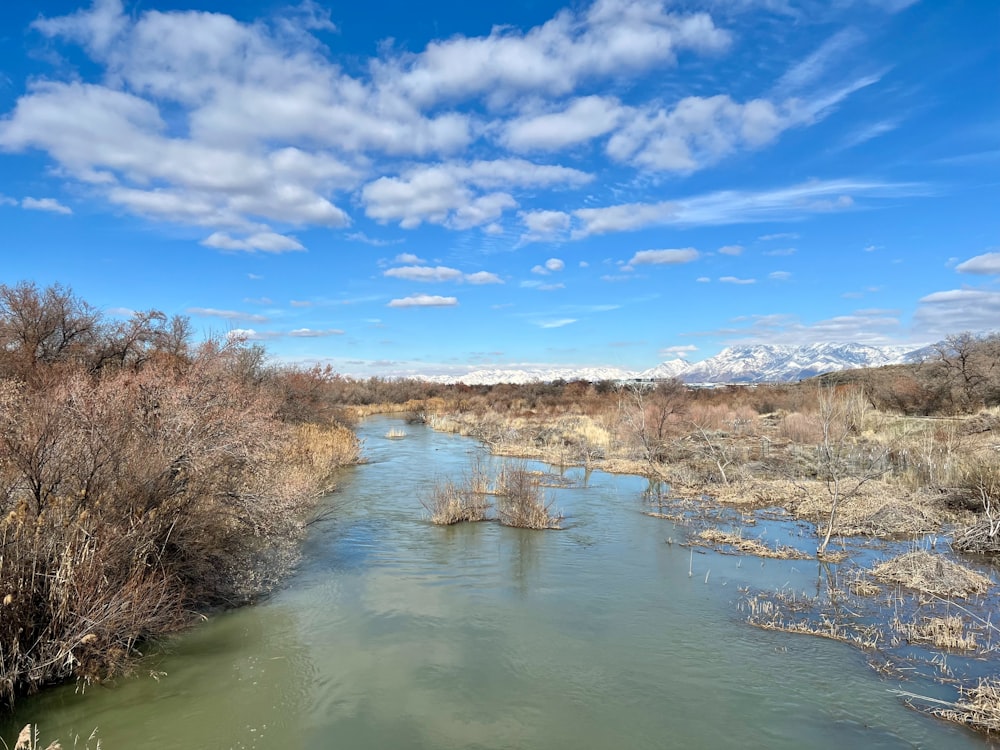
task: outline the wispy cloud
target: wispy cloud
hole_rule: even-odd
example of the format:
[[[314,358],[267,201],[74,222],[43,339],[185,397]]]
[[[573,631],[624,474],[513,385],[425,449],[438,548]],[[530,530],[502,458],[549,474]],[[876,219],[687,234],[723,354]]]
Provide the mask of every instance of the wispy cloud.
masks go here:
[[[190,307],[185,311],[192,315],[207,317],[215,317],[233,321],[241,321],[261,323],[269,320],[266,316],[258,314],[240,311],[200,307]]]
[[[64,205],[54,198],[44,198],[38,199],[30,197],[26,197],[20,203],[21,207],[28,210],[44,211],[66,215],[69,215],[73,213],[72,209]]]
[[[391,300],[387,305],[389,307],[399,308],[422,307],[449,307],[458,305],[458,301],[456,297],[450,296],[445,296],[418,294],[407,297],[395,299]]]

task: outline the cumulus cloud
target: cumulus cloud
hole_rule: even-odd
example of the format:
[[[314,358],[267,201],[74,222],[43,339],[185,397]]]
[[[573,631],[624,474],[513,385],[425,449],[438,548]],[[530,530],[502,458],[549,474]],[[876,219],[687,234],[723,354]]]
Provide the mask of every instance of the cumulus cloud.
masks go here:
[[[302,251],[306,249],[295,238],[271,232],[262,232],[250,235],[242,239],[234,238],[225,232],[216,232],[200,242],[203,246],[230,251],[238,251],[280,253],[290,251]]]
[[[792,275],[791,272],[785,271],[774,271],[768,274],[768,278],[779,281],[786,281],[790,279]]]
[[[456,297],[450,297],[434,295],[419,294],[409,296],[404,298],[394,299],[389,302],[386,306],[398,308],[421,307],[446,307],[459,305]]]
[[[510,193],[496,188],[516,189],[561,186],[578,186],[591,181],[593,176],[579,170],[560,166],[539,164],[519,159],[500,159],[467,163],[446,163],[415,167],[405,170],[398,177],[382,177],[364,186],[362,196],[367,216],[381,222],[398,221],[403,228],[412,229],[425,222],[444,225],[457,229],[486,225],[500,218],[504,211],[514,208],[519,204]]]
[[[976,256],[957,265],[955,270],[961,273],[989,275],[995,275],[1000,274],[1000,252],[990,252]]]
[[[30,210],[36,210],[69,215],[73,213],[71,208],[64,205],[57,200],[52,198],[47,198],[37,199],[30,197],[26,197],[21,202],[21,207]]]
[[[576,99],[560,111],[541,114],[524,115],[505,124],[501,141],[510,149],[517,152],[536,151],[554,151],[591,140],[614,130],[627,112],[617,99],[609,97],[588,96]]]
[[[664,0],[598,0],[592,6],[576,11],[563,10],[544,24],[525,31],[496,26],[487,37],[458,37],[430,44],[421,55],[403,56],[379,65],[380,77],[386,85],[425,105],[487,92],[493,100],[508,101],[519,94],[530,92],[551,95],[567,95],[585,78],[617,76],[645,71],[656,65],[671,64],[680,49],[708,53],[724,50],[730,43],[729,33],[716,27],[708,13],[681,14],[669,12]]]
[[[528,231],[521,236],[521,242],[535,242],[556,240],[565,235],[569,229],[572,217],[565,212],[550,210],[520,211],[518,215]]]
[[[742,254],[744,250],[743,246],[739,245],[729,245],[720,247],[718,251],[720,254],[732,256],[738,256]]]
[[[500,284],[505,283],[497,274],[485,271],[481,271],[465,275],[464,280],[468,283],[475,285]]]
[[[700,254],[696,249],[691,247],[680,249],[669,249],[645,250],[636,252],[628,263],[629,266],[642,265],[675,265],[689,263],[698,259]]]
[[[755,278],[742,278],[731,276],[723,276],[718,279],[719,282],[740,285],[749,285],[757,283]]]

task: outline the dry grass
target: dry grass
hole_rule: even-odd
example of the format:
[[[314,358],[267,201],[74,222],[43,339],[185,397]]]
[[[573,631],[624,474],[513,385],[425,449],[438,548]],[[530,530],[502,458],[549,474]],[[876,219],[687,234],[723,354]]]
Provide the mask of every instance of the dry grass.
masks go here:
[[[476,522],[489,520],[490,505],[483,495],[466,486],[460,486],[449,480],[437,483],[431,490],[427,498],[420,500],[430,515],[430,520],[437,525],[452,525],[463,522]]]
[[[706,543],[710,546],[721,546],[730,547],[740,552],[766,558],[783,559],[810,559],[811,555],[791,547],[783,546],[770,547],[756,540],[744,538],[741,534],[736,534],[713,528],[701,531],[696,539]]]
[[[932,713],[944,719],[965,725],[976,730],[993,733],[1000,732],[1000,680],[990,678],[980,680],[975,687],[961,689],[959,701],[939,708],[931,709]]]
[[[939,649],[958,651],[975,651],[978,647],[976,633],[966,629],[963,619],[957,615],[923,617],[919,622],[909,623],[900,623],[899,629],[910,643],[927,644]]]
[[[822,614],[817,618],[801,617],[795,618],[790,615],[798,609],[807,611],[815,605],[807,600],[796,602],[779,593],[768,595],[760,594],[744,598],[739,605],[741,610],[746,613],[747,622],[761,629],[816,636],[851,644],[863,649],[876,649],[884,642],[884,634],[878,626],[850,627],[835,618]]]
[[[392,428],[384,435],[388,439],[401,439],[406,437],[406,433],[404,430],[397,428]]]
[[[876,579],[884,582],[898,584],[922,593],[943,597],[967,597],[977,594],[985,594],[992,585],[991,579],[978,572],[946,558],[940,554],[933,554],[924,550],[916,550],[885,561],[874,568],[872,573]]]
[[[13,750],[62,750],[62,745],[57,741],[53,741],[43,747],[38,727],[29,724],[24,726],[15,741]],[[101,743],[97,736],[96,728],[85,741],[85,745],[81,746],[79,736],[74,739],[73,746],[74,750],[90,750],[92,742],[95,742],[94,750],[101,750]],[[0,744],[7,748],[6,743],[0,738]]]

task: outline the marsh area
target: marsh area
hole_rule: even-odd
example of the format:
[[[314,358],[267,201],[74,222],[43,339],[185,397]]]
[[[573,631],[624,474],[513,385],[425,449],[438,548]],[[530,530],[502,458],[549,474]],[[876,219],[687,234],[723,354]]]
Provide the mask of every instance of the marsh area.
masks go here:
[[[895,692],[902,682],[871,669],[866,654],[844,643],[751,627],[739,605],[749,590],[815,593],[837,569],[837,564],[766,558],[681,545],[686,529],[667,519],[648,516],[647,479],[567,468],[568,486],[546,488],[564,518],[562,530],[533,531],[486,523],[438,527],[429,523],[419,498],[443,478],[459,474],[482,448],[475,440],[411,425],[402,441],[384,437],[400,420],[375,416],[358,425],[368,463],[343,470],[324,519],[312,524],[300,568],[287,585],[258,605],[220,614],[138,662],[135,676],[79,692],[71,684],[22,701],[1,732],[10,737],[27,721],[39,722],[46,737],[87,737],[96,725],[104,748],[241,748],[392,747],[396,748],[627,747],[984,747],[983,737],[909,709]],[[771,541],[815,549],[815,538],[800,522],[763,514],[753,534]],[[927,676],[901,685],[912,692],[949,699],[953,693]]]

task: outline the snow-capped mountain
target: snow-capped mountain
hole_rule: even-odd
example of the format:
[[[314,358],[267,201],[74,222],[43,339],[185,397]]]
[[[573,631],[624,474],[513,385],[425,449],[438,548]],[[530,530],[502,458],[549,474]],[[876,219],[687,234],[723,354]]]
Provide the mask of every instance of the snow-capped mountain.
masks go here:
[[[560,379],[567,380],[586,380],[594,382],[605,380],[624,380],[634,378],[636,373],[612,367],[557,367],[553,368],[537,367],[515,367],[508,368],[501,367],[479,369],[463,374],[430,376],[425,379],[435,382],[448,383],[460,382],[470,385],[484,385],[500,383],[509,383],[520,384],[536,382],[548,382]]]
[[[682,359],[674,359],[637,373],[613,367],[550,367],[526,365],[501,366],[445,375],[426,376],[427,380],[444,383],[462,382],[471,385],[544,382],[560,379],[589,381],[642,379],[647,380],[678,378],[687,383],[699,384],[791,382],[833,371],[921,361],[935,352],[933,347],[893,346],[872,346],[860,344],[821,343],[801,346],[755,345],[729,347],[712,357],[699,362],[690,363]]]
[[[880,347],[858,344],[843,344],[824,343],[799,346],[761,345],[728,347],[714,357],[678,368],[675,360],[639,373],[637,377],[644,378],[678,377],[688,383],[734,383],[789,382],[829,372],[855,368],[873,367],[915,361],[923,358],[921,350],[906,346],[888,346]],[[660,372],[674,373],[664,375]]]

